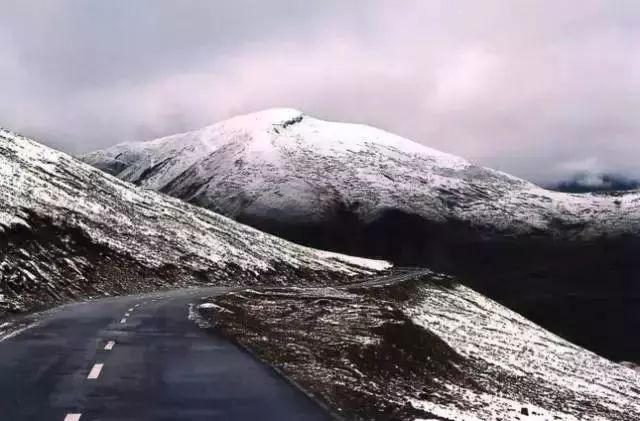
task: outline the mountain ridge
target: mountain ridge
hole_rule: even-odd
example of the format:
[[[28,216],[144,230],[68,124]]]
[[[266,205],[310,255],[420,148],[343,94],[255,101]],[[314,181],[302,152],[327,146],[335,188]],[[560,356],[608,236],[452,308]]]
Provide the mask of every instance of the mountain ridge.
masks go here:
[[[359,216],[365,219],[386,206],[405,210],[439,221],[452,218],[494,228],[514,228],[523,233],[547,228],[559,220],[567,225],[586,224],[588,230],[580,229],[581,234],[600,230],[599,224],[607,224],[606,230],[637,230],[640,225],[640,194],[633,192],[617,200],[593,196],[563,194],[547,190],[502,172],[474,165],[461,158],[432,149],[396,135],[365,125],[328,122],[312,118],[294,109],[274,109],[236,117],[198,130],[140,143],[127,143],[81,156],[84,161],[144,187],[164,192],[205,207],[213,208],[233,217],[292,209],[286,201],[296,202],[295,209],[306,211],[305,217],[314,216],[314,207],[296,200],[296,195],[317,196],[314,188],[334,189],[339,197],[375,194],[375,187],[386,190],[368,201],[349,197],[360,204]],[[307,166],[323,166],[323,160],[334,160],[322,169],[340,171],[335,163],[348,166],[357,153],[375,155],[363,159],[348,172],[343,169],[334,179],[320,180]],[[431,206],[416,206],[393,195],[395,187],[406,193],[422,194],[421,200],[432,199]],[[392,164],[402,167],[412,164],[413,170],[422,172],[421,177],[392,168]],[[448,209],[446,195],[464,203]],[[241,195],[251,202],[247,206],[231,199]],[[381,165],[379,175],[367,170],[376,164]],[[499,206],[492,207],[483,199],[497,200]],[[257,184],[268,192],[257,192],[251,189]],[[227,165],[226,174],[213,167]],[[340,185],[352,179],[354,186]],[[484,198],[478,189],[490,195]],[[596,211],[602,218],[592,218]]]

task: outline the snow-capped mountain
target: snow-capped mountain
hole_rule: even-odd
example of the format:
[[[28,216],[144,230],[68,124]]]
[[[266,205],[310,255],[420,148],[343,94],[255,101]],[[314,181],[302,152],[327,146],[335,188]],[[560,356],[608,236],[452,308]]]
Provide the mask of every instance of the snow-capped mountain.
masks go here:
[[[309,249],[263,233],[227,218],[158,193],[141,189],[106,174],[67,155],[5,130],[0,131],[0,313],[34,308],[76,297],[147,290],[162,286],[201,283],[233,284],[238,283],[336,282],[350,276],[383,269],[386,263]]]
[[[292,221],[320,222],[342,210],[349,211],[365,223],[377,220],[389,209],[399,210],[434,222],[459,221],[478,227],[517,233],[533,233],[559,227],[579,227],[572,235],[591,236],[604,232],[636,232],[640,226],[640,193],[614,198],[563,194],[546,190],[507,174],[474,165],[458,157],[443,153],[370,126],[322,121],[291,109],[273,109],[238,117],[195,131],[140,143],[126,143],[82,156],[84,161],[146,188],[161,191],[236,218],[258,219],[267,224]]]
[[[640,191],[611,196],[568,194],[546,190],[516,177],[472,164],[461,158],[443,153],[373,127],[323,121],[291,109],[274,109],[229,119],[203,129],[140,143],[125,143],[81,157],[85,161],[144,188],[161,191],[302,244],[361,256],[386,258],[401,264],[425,265],[439,271],[457,275],[471,286],[569,339],[612,358],[640,360],[640,339],[633,339],[640,326],[640,313],[634,310],[640,303],[640,266],[636,252],[640,247]]]

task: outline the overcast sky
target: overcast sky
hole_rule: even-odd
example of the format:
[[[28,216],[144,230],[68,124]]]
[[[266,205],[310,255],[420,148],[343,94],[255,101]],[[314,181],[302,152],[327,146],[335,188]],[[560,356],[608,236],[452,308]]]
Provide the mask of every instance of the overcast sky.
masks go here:
[[[0,124],[72,154],[131,140],[144,140],[204,126],[233,115],[275,106],[293,107],[320,118],[371,124],[405,136],[429,146],[542,183],[580,171],[615,172],[640,178],[640,4],[637,0],[465,1],[404,0],[374,1],[239,0],[229,1],[195,0],[0,0]]]

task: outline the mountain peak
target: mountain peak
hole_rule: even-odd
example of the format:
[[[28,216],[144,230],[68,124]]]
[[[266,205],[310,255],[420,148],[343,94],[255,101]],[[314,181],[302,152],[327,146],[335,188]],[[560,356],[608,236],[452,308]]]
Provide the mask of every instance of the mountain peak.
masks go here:
[[[302,120],[305,114],[297,109],[285,107],[275,107],[236,116],[218,123],[214,125],[226,123],[231,124],[243,123],[248,125],[251,122],[255,122],[274,125],[286,125],[292,122]]]

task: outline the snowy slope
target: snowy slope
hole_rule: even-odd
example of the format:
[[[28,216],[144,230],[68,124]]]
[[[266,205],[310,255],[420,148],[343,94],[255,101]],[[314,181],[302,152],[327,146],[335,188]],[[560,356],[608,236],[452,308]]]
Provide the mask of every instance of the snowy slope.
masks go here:
[[[364,221],[371,221],[387,208],[399,209],[439,223],[453,219],[492,229],[529,233],[562,226],[580,226],[579,236],[589,236],[603,232],[636,232],[640,226],[640,192],[617,197],[573,195],[549,191],[503,173],[473,165],[463,159],[431,149],[398,136],[368,126],[321,121],[291,109],[272,109],[231,119],[199,130],[142,143],[126,143],[82,156],[85,161],[144,187],[161,191],[234,217],[251,216],[272,219],[318,221],[333,211],[336,201],[345,205]]]
[[[511,419],[532,420],[634,420],[640,418],[640,374],[624,365],[614,363],[572,344],[491,300],[464,286],[446,288],[426,284],[420,287],[415,302],[403,308],[415,323],[436,334],[457,352],[476,366],[482,375],[476,377],[475,387],[452,384],[448,385],[427,400],[412,399],[412,405],[453,421],[469,421]],[[522,408],[527,408],[528,416],[521,415]]]
[[[614,363],[568,342],[447,276],[433,273],[399,284],[341,290],[334,288],[290,288],[250,290],[214,297],[198,311],[215,326],[279,368],[346,419],[384,420],[497,421],[584,421],[588,420],[633,421],[640,419],[640,373],[621,364]]]
[[[258,231],[211,212],[154,192],[144,190],[110,176],[67,155],[5,130],[0,130],[0,261],[0,313],[7,308],[15,310],[52,301],[61,301],[70,296],[86,295],[89,288],[95,293],[125,292],[132,289],[203,282],[247,283],[268,282],[306,282],[303,274],[307,273],[311,282],[330,281],[386,267],[386,263],[344,256],[302,247]]]

